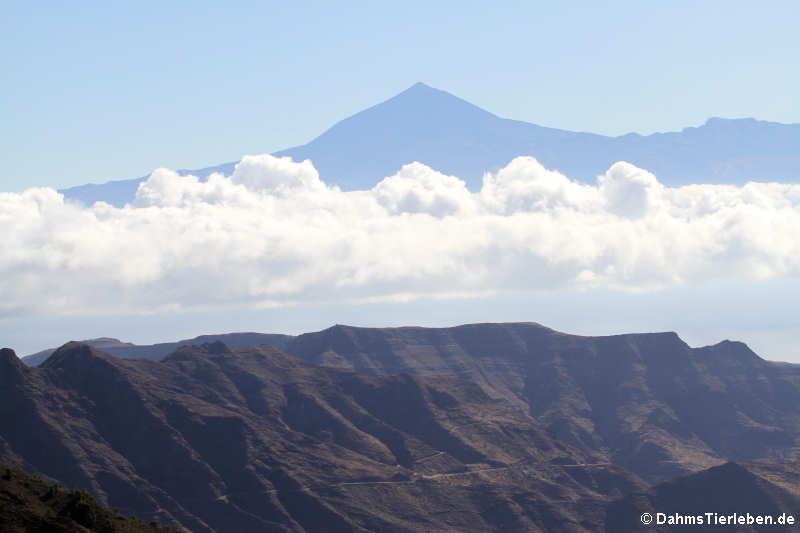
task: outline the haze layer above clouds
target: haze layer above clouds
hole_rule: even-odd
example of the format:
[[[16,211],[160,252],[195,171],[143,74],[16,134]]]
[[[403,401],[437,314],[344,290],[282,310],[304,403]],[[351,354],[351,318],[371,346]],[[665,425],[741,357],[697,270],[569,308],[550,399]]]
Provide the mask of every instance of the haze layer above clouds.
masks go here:
[[[516,158],[496,174],[487,174],[479,193],[468,192],[463,181],[413,162],[367,191],[342,192],[323,183],[312,164],[264,155],[243,157],[232,176],[213,175],[205,182],[161,168],[140,186],[134,204],[119,209],[99,202],[89,208],[68,203],[53,189],[37,188],[20,193],[0,193],[0,227],[5,251],[0,257],[0,313],[6,316],[207,309],[222,305],[277,306],[294,303],[402,301],[415,298],[476,296],[531,289],[600,288],[646,291],[713,280],[756,280],[797,277],[800,268],[800,186],[775,183],[750,183],[744,186],[695,185],[677,188],[664,187],[651,173],[623,162],[614,164],[593,186],[580,184],[525,157]]]

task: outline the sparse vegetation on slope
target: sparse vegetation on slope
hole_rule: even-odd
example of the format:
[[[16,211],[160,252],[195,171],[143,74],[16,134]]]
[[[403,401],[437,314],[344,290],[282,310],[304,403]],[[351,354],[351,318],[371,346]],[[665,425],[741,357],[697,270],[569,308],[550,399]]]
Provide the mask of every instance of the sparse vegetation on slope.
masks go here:
[[[0,531],[7,533],[39,532],[68,533],[84,533],[88,531],[102,533],[168,533],[174,530],[168,526],[162,526],[154,522],[147,523],[135,517],[124,516],[117,510],[110,510],[102,505],[85,490],[68,489],[55,482],[51,483],[37,475],[33,475],[5,463],[0,463]]]

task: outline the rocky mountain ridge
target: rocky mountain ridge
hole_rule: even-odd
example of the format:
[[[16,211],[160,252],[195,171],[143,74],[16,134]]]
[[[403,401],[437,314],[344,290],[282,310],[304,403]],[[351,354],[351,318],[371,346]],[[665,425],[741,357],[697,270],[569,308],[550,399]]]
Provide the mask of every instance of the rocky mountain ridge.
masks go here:
[[[452,328],[358,328],[338,325],[323,331],[279,339],[288,354],[266,345],[233,349],[219,341],[180,348],[160,361],[120,359],[83,343],[67,343],[36,368],[27,367],[8,349],[0,356],[0,419],[11,421],[0,430],[0,458],[70,485],[87,488],[104,504],[129,508],[131,514],[195,531],[619,531],[621,522],[648,510],[681,508],[680,495],[739,489],[761,495],[757,508],[792,511],[800,478],[795,467],[800,432],[800,366],[764,361],[742,344],[728,341],[704,348],[690,348],[674,333],[586,337],[564,334],[534,323],[464,325]],[[737,466],[718,469],[733,460]]]

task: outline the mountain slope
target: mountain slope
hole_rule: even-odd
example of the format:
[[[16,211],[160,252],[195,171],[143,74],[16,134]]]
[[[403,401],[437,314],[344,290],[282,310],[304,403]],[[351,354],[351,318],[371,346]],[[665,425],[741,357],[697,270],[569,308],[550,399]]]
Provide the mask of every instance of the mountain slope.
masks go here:
[[[296,337],[286,348],[288,352],[314,364],[381,375],[408,372],[431,378],[453,377],[474,382],[489,396],[503,401],[542,422],[553,437],[586,450],[602,450],[607,460],[630,469],[649,480],[660,480],[685,472],[707,468],[725,460],[797,455],[800,435],[800,366],[763,361],[742,343],[726,342],[706,348],[690,348],[673,333],[585,337],[563,334],[533,323],[475,324],[449,328],[359,328],[340,326]]]
[[[567,147],[571,144],[584,150],[593,143],[605,144],[602,136],[558,130],[498,117],[448,93],[418,83],[407,90],[384,102],[343,120],[306,145],[278,152],[278,156],[288,155],[296,160],[311,159],[323,177],[348,189],[370,188],[381,179],[394,173],[403,165],[413,161],[419,161],[446,174],[457,175],[466,181],[471,190],[479,190],[484,172],[498,170],[516,156],[535,153],[545,165],[556,163],[554,151],[557,146]],[[586,177],[591,180],[595,176],[591,172]],[[584,177],[582,172],[575,177]]]
[[[759,465],[728,463],[698,473],[659,484],[642,493],[631,494],[609,506],[606,527],[609,531],[643,532],[648,531],[695,531],[709,529],[716,531],[797,531],[797,525],[778,524],[776,519],[783,514],[792,516],[797,520],[797,510],[800,506],[800,498],[797,493],[785,489],[758,475]],[[706,513],[714,513],[725,518],[734,514],[744,515],[748,513],[752,515],[770,516],[775,521],[772,525],[744,524],[719,524],[716,518],[707,516]],[[666,515],[661,521],[667,522],[667,517],[681,515],[703,520],[702,524],[657,524],[657,512]],[[644,511],[650,513],[654,518],[653,524],[645,525],[639,520]],[[790,469],[796,469],[796,465],[785,465]]]
[[[117,510],[109,510],[101,505],[85,491],[65,489],[57,483],[49,483],[38,476],[32,475],[4,463],[0,463],[0,529],[4,532],[11,533],[36,532],[79,533],[87,531],[100,531],[107,533],[171,532],[172,528],[163,528],[154,523],[148,524],[134,517],[125,517]]]
[[[700,127],[688,127],[679,132],[658,133],[644,136],[633,133],[617,137],[561,130],[498,117],[446,92],[418,83],[396,96],[341,121],[307,144],[276,152],[275,156],[289,156],[297,161],[311,159],[325,181],[347,189],[369,189],[384,177],[392,175],[403,165],[418,160],[445,174],[458,175],[474,191],[480,189],[483,172],[499,170],[516,156],[527,155],[535,157],[548,168],[556,169],[576,180],[592,183],[615,162],[624,160],[651,171],[664,183],[671,185],[694,183],[719,183],[740,184],[750,181],[798,182],[800,178],[800,124],[783,124],[747,119],[712,118]],[[61,191],[65,196],[89,204],[100,199],[119,206],[132,200],[139,184],[144,178],[78,186]],[[235,162],[192,171],[181,170],[205,178],[213,172],[232,173]]]
[[[206,340],[224,339],[241,347],[268,343],[312,364],[381,376],[408,372],[425,378],[461,380],[476,384],[483,393],[531,417],[546,427],[552,437],[633,471],[652,482],[730,461],[767,457],[795,458],[800,450],[800,366],[762,360],[742,343],[726,342],[703,348],[690,348],[673,333],[586,337],[564,334],[533,323],[506,324],[474,324],[448,328],[360,328],[338,325],[322,331],[297,336],[230,334],[150,346],[110,347],[117,356],[159,359],[166,350]]]
[[[622,531],[619,520],[632,520],[644,510],[685,507],[681,496],[731,490],[750,495],[741,510],[786,509],[798,495],[797,453],[800,436],[800,366],[764,361],[739,342],[692,349],[673,333],[586,337],[563,334],[534,323],[464,325],[451,328],[359,328],[340,326],[281,340],[292,357],[268,346],[232,350],[220,342],[183,347],[160,361],[118,359],[82,343],[68,343],[35,368],[25,366],[9,349],[0,352],[0,420],[0,458],[70,485],[87,488],[102,502],[132,514],[198,531]],[[744,473],[735,467],[715,468],[730,461],[747,461]]]
[[[0,427],[0,458],[68,484],[87,488],[103,502],[149,519],[176,524],[193,531],[523,531],[598,531],[602,526],[604,506],[612,499],[644,487],[636,477],[575,448],[554,441],[539,424],[518,411],[492,399],[472,384],[449,379],[428,380],[412,375],[368,376],[311,366],[268,347],[233,350],[219,342],[182,348],[162,361],[120,360],[82,343],[68,343],[37,368],[25,367],[9,349],[0,353],[0,418],[11,422]]]

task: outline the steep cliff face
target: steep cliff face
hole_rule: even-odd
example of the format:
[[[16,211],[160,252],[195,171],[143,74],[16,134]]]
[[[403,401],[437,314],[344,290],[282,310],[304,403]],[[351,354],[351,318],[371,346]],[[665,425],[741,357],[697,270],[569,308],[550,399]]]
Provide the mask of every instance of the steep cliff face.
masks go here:
[[[671,502],[677,495],[714,490],[761,490],[766,507],[787,510],[793,505],[798,477],[788,461],[797,455],[800,430],[800,373],[797,366],[765,362],[740,343],[727,342],[694,350],[672,333],[584,337],[563,334],[533,323],[468,325],[452,328],[357,328],[342,326],[283,340],[291,356],[267,345],[234,349],[219,341],[181,348],[160,361],[119,359],[83,343],[67,343],[35,369],[24,366],[9,349],[0,353],[0,458],[76,487],[87,488],[102,502],[131,514],[197,531],[619,531],[618,511],[630,514]],[[740,467],[715,468],[734,459]]]
[[[570,336],[532,323],[479,324],[447,328],[360,328],[336,326],[320,332],[301,335],[289,343],[287,351],[311,363],[383,375],[406,371],[428,378],[451,377],[476,383],[485,393],[527,413],[547,428],[551,436],[587,452],[601,453],[606,460],[619,464],[652,481],[709,467],[729,459],[795,455],[800,429],[800,366],[765,362],[741,343],[726,341],[711,347],[692,349],[673,333],[638,334],[597,337]]]
[[[69,343],[58,350],[38,369],[15,364],[20,376],[14,388],[3,388],[3,406],[17,405],[13,424],[1,428],[7,457],[25,468],[88,489],[109,505],[196,531],[293,531],[424,530],[428,523],[445,530],[478,531],[496,528],[499,519],[522,530],[549,522],[564,523],[564,531],[586,531],[574,513],[582,500],[597,505],[643,485],[635,476],[578,449],[551,439],[546,430],[525,414],[489,396],[476,385],[444,377],[434,380],[408,374],[373,376],[311,366],[270,347],[234,350],[218,342],[197,347],[184,347],[160,362],[117,359],[85,344]],[[510,504],[515,498],[537,502],[534,515],[527,505]],[[593,528],[602,527],[602,514],[592,515]],[[503,508],[484,515],[485,506]]]

